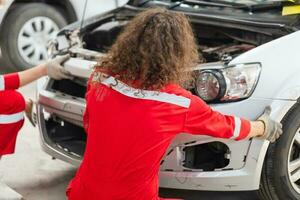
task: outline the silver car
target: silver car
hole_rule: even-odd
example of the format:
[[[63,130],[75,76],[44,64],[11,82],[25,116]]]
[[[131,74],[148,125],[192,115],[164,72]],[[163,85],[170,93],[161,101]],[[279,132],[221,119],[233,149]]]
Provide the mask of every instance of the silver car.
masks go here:
[[[298,53],[300,38],[298,15],[288,16],[281,16],[282,3],[246,4],[234,3],[226,1],[222,4],[217,4],[212,1],[182,1],[178,3],[171,1],[151,1],[132,0],[122,7],[86,20],[82,26],[78,23],[73,24],[60,31],[56,39],[52,41],[49,50],[53,56],[68,52],[73,57],[63,65],[74,75],[74,80],[55,81],[50,79],[43,79],[39,81],[38,95],[38,120],[41,136],[41,143],[44,150],[51,156],[79,166],[85,150],[86,135],[82,126],[82,118],[85,108],[85,98],[86,82],[96,62],[114,41],[118,34],[130,19],[140,12],[149,7],[162,6],[177,12],[183,12],[189,16],[196,36],[199,41],[199,50],[206,59],[206,63],[199,65],[193,70],[198,77],[195,85],[187,88],[207,102],[216,110],[226,114],[230,114],[253,120],[259,116],[267,105],[271,105],[273,118],[283,123],[284,134],[275,144],[259,139],[246,140],[238,142],[231,140],[213,138],[206,136],[189,135],[183,133],[174,139],[161,163],[160,182],[160,187],[194,190],[242,191],[247,190],[257,190],[261,199],[271,200],[300,199],[300,108],[298,99],[300,95],[300,84],[299,77],[300,73]]]
[[[36,65],[47,58],[47,45],[50,40],[54,38],[60,29],[70,23],[80,20],[84,17],[90,17],[105,11],[113,9],[127,2],[127,0],[89,0],[86,5],[87,0],[57,0],[53,1],[47,0],[43,1],[29,0],[24,1],[18,0],[0,0],[0,43],[2,52],[2,56],[6,62],[6,66],[20,70]]]

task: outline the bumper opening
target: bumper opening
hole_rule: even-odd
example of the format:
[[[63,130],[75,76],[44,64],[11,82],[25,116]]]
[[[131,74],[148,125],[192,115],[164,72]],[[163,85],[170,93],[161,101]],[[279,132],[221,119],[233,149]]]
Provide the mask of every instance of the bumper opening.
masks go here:
[[[71,96],[84,98],[85,97],[86,89],[86,84],[87,80],[82,79],[78,78],[74,78],[74,80],[64,80],[54,81],[51,88],[52,89],[56,91],[58,91],[64,94],[70,95]]]
[[[53,143],[59,148],[67,153],[74,155],[80,158],[83,157],[84,151],[85,151],[86,141],[86,134],[83,128],[60,119],[55,117],[56,118],[51,118],[46,121],[45,122],[48,136]]]
[[[229,163],[230,161],[228,157],[229,157],[230,150],[229,150],[228,146],[221,142],[213,142],[209,143],[202,144],[186,147],[184,148],[185,158],[183,166],[187,168],[194,169],[201,169],[204,171],[213,171],[216,169],[220,169],[226,167]]]

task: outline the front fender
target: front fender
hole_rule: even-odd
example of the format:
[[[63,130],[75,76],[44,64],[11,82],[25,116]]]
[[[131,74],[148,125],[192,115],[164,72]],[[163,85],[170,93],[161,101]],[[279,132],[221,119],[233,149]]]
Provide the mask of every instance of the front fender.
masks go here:
[[[259,139],[254,138],[250,146],[249,152],[247,155],[246,163],[245,167],[248,168],[252,168],[252,166],[254,170],[253,173],[253,186],[254,184],[256,189],[259,189],[261,175],[264,162],[265,158],[270,142],[265,140],[263,141]],[[271,113],[271,118],[277,121],[282,121],[284,118],[289,112],[291,110],[296,106],[297,101],[290,101],[276,100],[271,103],[272,112]]]
[[[260,77],[257,85],[252,97],[256,98],[260,98],[286,100],[292,100],[296,101],[300,95],[300,83],[299,78],[300,70],[299,55],[300,31],[298,31],[293,33],[270,42],[260,46],[245,53],[239,56],[230,62],[229,65],[236,65],[242,63],[261,63],[262,68]]]
[[[229,114],[239,116],[251,120],[256,120],[263,112],[266,106],[270,105],[272,109],[271,118],[277,121],[281,121],[287,114],[296,105],[297,101],[289,100],[260,99],[252,98],[249,99],[241,102],[236,105],[234,105],[238,103],[227,104],[229,105],[223,104],[212,106],[217,110],[225,114]],[[254,190],[259,189],[260,179],[265,157],[269,146],[269,141],[254,138],[251,143],[249,149],[247,153],[245,164],[243,170],[248,174],[248,178],[244,178],[244,181],[240,188],[248,188],[244,183],[248,185],[249,190]]]

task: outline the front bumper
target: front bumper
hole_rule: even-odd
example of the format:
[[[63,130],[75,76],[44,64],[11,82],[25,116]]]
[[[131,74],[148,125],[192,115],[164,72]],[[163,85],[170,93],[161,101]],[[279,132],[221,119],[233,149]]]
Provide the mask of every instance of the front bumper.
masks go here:
[[[47,153],[53,157],[64,161],[76,166],[80,165],[82,157],[72,154],[72,152],[69,152],[59,146],[54,142],[50,138],[47,131],[46,124],[46,118],[45,114],[50,113],[54,113],[76,124],[82,124],[82,116],[85,109],[85,100],[81,98],[77,98],[64,94],[58,92],[48,91],[46,87],[51,80],[43,79],[38,80],[38,93],[37,100],[38,98],[37,113],[37,117],[40,134],[40,141],[42,149]]]
[[[191,190],[224,191],[246,191],[255,190],[259,189],[259,185],[262,166],[264,159],[264,152],[268,149],[269,142],[264,141],[260,140],[252,140],[249,150],[248,150],[244,167],[240,169],[220,171],[206,172],[191,172],[183,171],[179,172],[161,171],[160,174],[160,186],[165,188],[184,189]]]
[[[80,165],[82,158],[67,152],[55,144],[48,136],[47,130],[46,128],[44,116],[43,111],[43,107],[39,105],[37,107],[37,113],[38,119],[37,117],[39,127],[40,135],[40,143],[42,148],[46,153],[50,155],[54,158],[65,161],[66,162],[78,167]]]
[[[166,155],[160,171],[160,187],[195,190],[235,191],[248,190],[257,190],[259,187],[260,177],[265,155],[268,148],[269,142],[256,139],[236,142],[236,141],[194,135],[180,134],[175,138],[168,151],[172,148],[172,153]],[[67,151],[53,143],[49,137],[46,128],[44,110],[48,113],[57,115],[76,124],[82,124],[82,116],[85,109],[85,101],[81,98],[77,98],[55,91],[50,91],[46,88],[40,88],[39,92],[38,119],[41,136],[41,143],[43,150],[52,156],[79,167],[82,158]],[[216,141],[222,142],[228,146],[230,150],[230,163],[226,168],[213,171],[188,170],[182,166],[182,154],[181,149],[190,145],[191,140],[200,143],[206,143]],[[249,119],[256,119],[267,105],[272,105],[273,111],[272,115],[274,119],[280,120],[295,102],[293,101],[249,98],[243,101],[224,104],[212,105],[213,108],[223,113],[230,114]]]

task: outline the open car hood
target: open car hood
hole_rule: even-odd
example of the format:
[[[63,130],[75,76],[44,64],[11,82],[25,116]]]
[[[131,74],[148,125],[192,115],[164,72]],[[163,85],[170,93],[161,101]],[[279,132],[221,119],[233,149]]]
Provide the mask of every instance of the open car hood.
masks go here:
[[[275,38],[285,35],[298,30],[300,26],[299,23],[299,15],[282,16],[282,6],[280,2],[276,1],[274,5],[272,4],[264,7],[252,9],[251,6],[245,7],[238,7],[230,6],[226,7],[214,6],[208,6],[203,4],[199,4],[197,0],[190,0],[186,1],[166,3],[167,1],[144,1],[144,3],[140,3],[133,5],[132,1],[122,7],[113,10],[87,19],[82,23],[79,21],[67,26],[57,34],[60,35],[79,29],[82,34],[93,29],[111,18],[121,19],[125,18],[129,20],[138,13],[150,7],[164,7],[171,10],[185,13],[193,21],[199,21],[204,24],[217,25],[221,27],[234,27],[243,30],[250,30],[254,32],[262,33],[268,35],[274,35]]]

